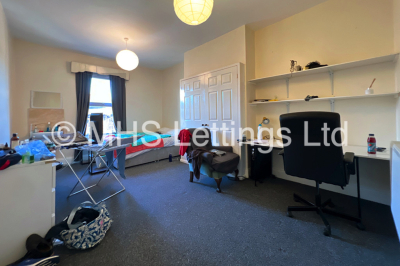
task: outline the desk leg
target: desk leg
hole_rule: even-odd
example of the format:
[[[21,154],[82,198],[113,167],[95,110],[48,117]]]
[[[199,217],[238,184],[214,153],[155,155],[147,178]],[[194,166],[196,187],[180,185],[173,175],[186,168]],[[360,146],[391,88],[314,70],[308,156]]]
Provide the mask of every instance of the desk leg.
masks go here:
[[[357,228],[361,230],[365,230],[365,227],[362,222],[361,205],[360,188],[360,183],[359,166],[359,158],[357,157],[355,157],[356,166],[357,178],[357,189],[358,207],[358,216],[360,221],[357,224]]]

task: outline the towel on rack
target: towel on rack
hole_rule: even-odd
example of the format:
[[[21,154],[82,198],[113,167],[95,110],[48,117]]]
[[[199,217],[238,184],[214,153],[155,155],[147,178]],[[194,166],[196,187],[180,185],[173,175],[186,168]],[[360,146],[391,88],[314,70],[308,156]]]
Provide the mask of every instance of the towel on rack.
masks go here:
[[[182,156],[185,155],[186,152],[188,148],[188,145],[186,144],[190,143],[190,142],[192,135],[189,130],[184,129],[182,130],[181,130],[178,136],[178,141],[179,139],[181,143],[180,146],[180,153],[178,153]]]

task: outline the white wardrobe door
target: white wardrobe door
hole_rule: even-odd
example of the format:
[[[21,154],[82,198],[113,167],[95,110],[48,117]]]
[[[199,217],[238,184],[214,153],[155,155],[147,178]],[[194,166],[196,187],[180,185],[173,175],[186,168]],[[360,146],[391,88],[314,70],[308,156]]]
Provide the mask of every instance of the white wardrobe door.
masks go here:
[[[236,146],[236,139],[238,138],[239,130],[239,103],[238,70],[236,66],[216,71],[205,75],[206,107],[207,105],[209,124],[211,128],[215,125],[215,127],[221,129],[216,132],[212,132],[217,135],[214,139],[214,145],[232,145]],[[234,147],[235,152],[239,153],[239,147]]]
[[[201,126],[206,123],[206,114],[204,109],[205,105],[204,75],[200,76],[181,81],[181,128],[196,128]]]

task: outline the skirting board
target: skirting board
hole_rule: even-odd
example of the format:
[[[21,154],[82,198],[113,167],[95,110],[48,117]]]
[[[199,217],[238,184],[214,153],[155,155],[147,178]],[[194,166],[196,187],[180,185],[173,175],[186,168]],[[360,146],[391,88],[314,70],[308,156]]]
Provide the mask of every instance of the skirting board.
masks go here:
[[[67,161],[72,165],[73,164],[78,163],[80,162],[74,161],[73,162],[74,158],[75,157],[66,157]],[[56,160],[63,163],[65,166],[66,164],[66,160],[63,158],[57,158]]]

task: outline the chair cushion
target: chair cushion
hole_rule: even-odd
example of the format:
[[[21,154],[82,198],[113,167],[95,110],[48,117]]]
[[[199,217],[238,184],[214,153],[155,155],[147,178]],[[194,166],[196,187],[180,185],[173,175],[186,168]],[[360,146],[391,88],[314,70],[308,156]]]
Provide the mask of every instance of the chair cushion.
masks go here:
[[[234,153],[227,152],[224,156],[214,156],[212,161],[211,166],[214,170],[223,173],[231,173],[237,170],[238,165],[240,160],[240,156]]]

